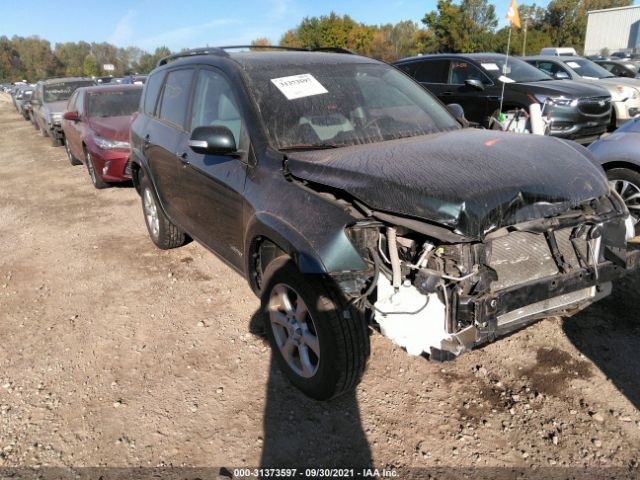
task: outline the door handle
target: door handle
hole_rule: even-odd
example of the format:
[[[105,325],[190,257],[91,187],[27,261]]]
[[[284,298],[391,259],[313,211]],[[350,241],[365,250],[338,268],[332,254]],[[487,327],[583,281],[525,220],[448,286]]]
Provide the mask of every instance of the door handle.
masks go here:
[[[446,91],[441,94],[444,96],[449,96],[453,95],[453,92],[449,91]]]
[[[188,159],[188,155],[187,152],[177,152],[176,155],[180,161],[185,167],[189,165],[190,163]]]

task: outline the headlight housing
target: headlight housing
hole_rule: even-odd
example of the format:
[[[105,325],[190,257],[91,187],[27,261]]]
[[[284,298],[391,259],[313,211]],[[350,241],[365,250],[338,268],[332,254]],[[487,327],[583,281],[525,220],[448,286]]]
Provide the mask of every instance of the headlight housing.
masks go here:
[[[130,144],[124,141],[112,140],[101,137],[97,135],[93,135],[93,139],[95,144],[101,149],[105,150],[124,149],[130,149]]]
[[[543,103],[547,102],[555,105],[562,106],[569,106],[574,107],[578,105],[578,99],[574,99],[563,96],[551,96],[540,94],[533,95],[538,102]]]

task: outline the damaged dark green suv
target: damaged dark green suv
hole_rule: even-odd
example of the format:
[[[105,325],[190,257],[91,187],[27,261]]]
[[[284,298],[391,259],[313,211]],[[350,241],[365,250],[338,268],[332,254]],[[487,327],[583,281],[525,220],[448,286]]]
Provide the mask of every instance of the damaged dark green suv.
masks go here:
[[[267,334],[277,361],[293,384],[314,398],[328,399],[354,387],[364,371],[369,351],[369,330],[375,328],[411,353],[445,360],[547,316],[572,314],[611,292],[611,281],[636,266],[638,254],[629,214],[621,198],[610,189],[602,169],[581,146],[554,138],[467,129],[437,100],[406,75],[381,62],[351,54],[314,51],[268,51],[232,52],[224,47],[187,51],[161,60],[146,82],[140,114],[132,124],[132,173],[152,241],[162,249],[177,247],[193,237],[248,280],[261,302]]]

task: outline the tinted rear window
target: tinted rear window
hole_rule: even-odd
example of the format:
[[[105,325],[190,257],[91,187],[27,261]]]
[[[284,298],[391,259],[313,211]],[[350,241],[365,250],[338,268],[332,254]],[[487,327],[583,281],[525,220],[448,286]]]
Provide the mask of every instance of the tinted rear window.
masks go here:
[[[44,102],[50,102],[63,101],[68,100],[76,89],[82,87],[91,86],[95,84],[91,81],[77,81],[75,82],[71,82],[49,83],[44,86]]]
[[[446,84],[448,81],[448,76],[450,60],[431,60],[427,61],[419,62],[414,74],[417,81],[427,83],[439,83]]]
[[[184,69],[169,72],[164,86],[159,113],[160,118],[183,128],[185,127],[186,113],[188,104],[190,89],[193,73],[193,69]]]

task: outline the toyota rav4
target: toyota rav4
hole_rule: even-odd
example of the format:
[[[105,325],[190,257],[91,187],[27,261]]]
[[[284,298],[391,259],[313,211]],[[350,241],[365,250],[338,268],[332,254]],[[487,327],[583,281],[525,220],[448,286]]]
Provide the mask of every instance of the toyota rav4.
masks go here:
[[[611,292],[611,281],[636,267],[638,256],[632,222],[621,196],[611,189],[600,166],[582,146],[555,138],[464,128],[459,106],[447,108],[407,75],[384,63],[352,54],[322,51],[234,51],[220,47],[187,51],[160,60],[145,85],[140,112],[131,127],[132,173],[152,241],[162,249],[178,247],[193,237],[247,279],[254,292],[261,297],[261,313],[276,360],[293,384],[313,398],[326,399],[353,388],[363,373],[369,352],[369,331],[375,328],[411,353],[444,360],[550,315],[571,315]]]

